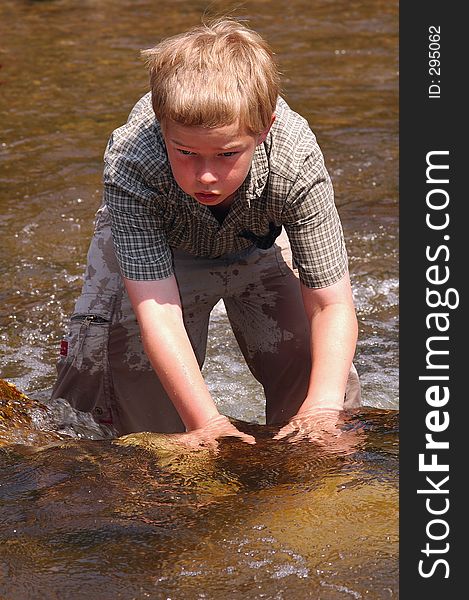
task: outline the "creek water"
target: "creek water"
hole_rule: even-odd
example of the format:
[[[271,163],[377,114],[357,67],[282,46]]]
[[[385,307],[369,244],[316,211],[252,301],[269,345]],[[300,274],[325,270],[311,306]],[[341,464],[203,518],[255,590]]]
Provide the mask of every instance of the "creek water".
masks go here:
[[[398,594],[398,411],[364,408],[344,416],[340,424],[341,435],[323,444],[305,441],[272,440],[276,428],[235,420],[238,429],[256,436],[255,447],[235,439],[223,438],[216,450],[186,451],[180,445],[175,434],[138,433],[118,438],[107,437],[85,413],[77,413],[58,400],[49,406],[22,398],[0,402],[0,598],[8,600],[64,598],[73,600],[94,597],[106,600],[155,598],[160,599],[284,598],[288,599],[395,598]]]
[[[78,423],[79,417],[68,410],[68,445],[40,447],[26,451],[31,431],[19,428],[19,444],[2,449],[0,475],[1,534],[0,597],[15,600],[25,598],[81,598],[91,594],[104,598],[386,598],[398,595],[396,568],[397,489],[396,428],[386,425],[398,407],[398,63],[398,4],[381,0],[293,0],[287,4],[269,0],[252,0],[242,3],[171,0],[124,2],[120,0],[1,0],[0,15],[0,375],[35,397],[44,399],[54,380],[59,343],[80,287],[95,212],[101,201],[102,156],[110,132],[125,121],[132,106],[148,89],[148,77],[138,51],[200,22],[202,14],[232,12],[247,19],[271,43],[283,74],[283,94],[290,106],[308,119],[320,143],[334,186],[347,244],[360,330],[355,363],[361,378],[365,408],[353,422],[366,432],[355,454],[318,460],[316,448],[272,443],[269,431],[263,428],[263,392],[246,367],[228,325],[222,304],[214,308],[204,375],[223,413],[252,423],[261,440],[254,453],[230,440],[224,441],[209,480],[164,469],[144,450],[117,447]],[[66,408],[54,405],[55,422]]]

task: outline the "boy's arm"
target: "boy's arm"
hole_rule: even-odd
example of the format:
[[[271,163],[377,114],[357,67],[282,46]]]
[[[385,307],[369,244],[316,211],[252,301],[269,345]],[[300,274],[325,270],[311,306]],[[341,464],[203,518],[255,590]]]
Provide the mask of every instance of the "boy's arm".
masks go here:
[[[124,278],[126,288],[139,323],[145,351],[162,384],[184,423],[187,431],[208,430],[208,437],[216,438],[220,435],[235,435],[247,441],[253,441],[251,437],[241,433],[227,422],[226,418],[220,415],[205,383],[184,326],[178,287],[174,275],[166,279],[155,281],[137,281]]]
[[[339,412],[343,410],[345,389],[356,345],[358,328],[349,277],[347,272],[344,277],[336,283],[326,288],[312,289],[301,284],[304,307],[310,324],[311,332],[311,349],[312,365],[309,385],[306,397],[295,416],[274,436],[278,439],[294,434],[291,440],[307,437],[343,450],[351,440],[341,439],[339,446],[334,438],[342,435],[341,431],[336,428]]]
[[[326,288],[312,289],[301,284],[302,296],[305,309],[311,328],[311,350],[312,366],[309,387],[306,397],[297,414],[313,408],[328,408],[342,410],[347,379],[355,351],[358,331],[357,321],[348,272],[338,282]]]

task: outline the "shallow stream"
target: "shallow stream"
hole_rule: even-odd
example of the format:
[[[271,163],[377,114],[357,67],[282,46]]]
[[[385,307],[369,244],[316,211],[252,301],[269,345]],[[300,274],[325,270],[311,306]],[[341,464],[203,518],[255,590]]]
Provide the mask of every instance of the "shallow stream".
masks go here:
[[[332,177],[347,244],[360,329],[356,359],[366,407],[349,425],[361,433],[354,453],[325,456],[313,446],[272,442],[272,432],[263,427],[263,393],[245,366],[220,304],[213,313],[205,375],[222,412],[251,424],[260,440],[256,449],[225,439],[218,454],[188,473],[176,458],[168,463],[140,447],[122,447],[104,439],[65,406],[52,405],[43,426],[64,436],[60,445],[47,445],[27,426],[17,428],[16,445],[9,444],[0,451],[0,596],[3,600],[83,598],[283,598],[287,599],[388,598],[397,597],[398,238],[398,53],[398,3],[381,0],[249,1],[242,3],[170,0],[125,2],[121,0],[1,0],[0,13],[0,375],[33,397],[44,398],[53,382],[60,339],[79,289],[95,212],[101,201],[102,156],[110,132],[124,122],[131,107],[148,89],[147,75],[138,51],[199,22],[204,11],[241,14],[273,45],[283,74],[283,94],[291,106],[308,119],[318,139]],[[68,429],[59,430],[64,418]]]

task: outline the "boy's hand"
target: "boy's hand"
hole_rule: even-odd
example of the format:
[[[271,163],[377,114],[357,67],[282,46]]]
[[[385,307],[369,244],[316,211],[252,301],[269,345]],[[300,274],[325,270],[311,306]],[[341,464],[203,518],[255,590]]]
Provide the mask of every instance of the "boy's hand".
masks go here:
[[[180,435],[180,442],[189,448],[194,450],[204,448],[217,448],[218,444],[217,439],[223,437],[237,437],[242,441],[251,444],[255,444],[256,442],[254,437],[238,430],[230,421],[226,416],[220,414],[210,418],[202,427]]]
[[[333,452],[345,453],[347,454],[353,452],[356,448],[356,444],[358,440],[357,432],[353,431],[343,431],[339,426],[341,411],[337,409],[327,408],[311,408],[300,413],[292,417],[286,426],[285,424],[273,438],[277,440],[288,437],[288,442],[296,442],[303,439],[309,440]]]

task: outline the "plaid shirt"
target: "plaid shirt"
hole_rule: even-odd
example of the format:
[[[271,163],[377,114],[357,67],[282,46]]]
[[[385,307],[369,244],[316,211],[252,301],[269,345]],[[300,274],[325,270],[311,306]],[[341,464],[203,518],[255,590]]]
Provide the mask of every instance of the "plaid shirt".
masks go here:
[[[159,125],[152,110],[150,94],[146,94],[134,107],[126,124],[112,132],[105,154],[104,183],[104,199],[111,216],[113,240],[122,274],[127,278],[137,280],[156,280],[168,277],[173,273],[172,248],[179,248],[195,255],[214,258],[243,251],[254,245],[264,249],[270,247],[284,226],[289,238],[293,257],[301,281],[310,288],[327,287],[340,279],[347,270],[347,257],[340,220],[334,203],[333,189],[319,146],[305,119],[291,110],[283,99],[279,99],[274,123],[264,143],[256,148],[249,174],[239,189],[227,215],[221,225],[208,208],[182,191],[172,175]]]

